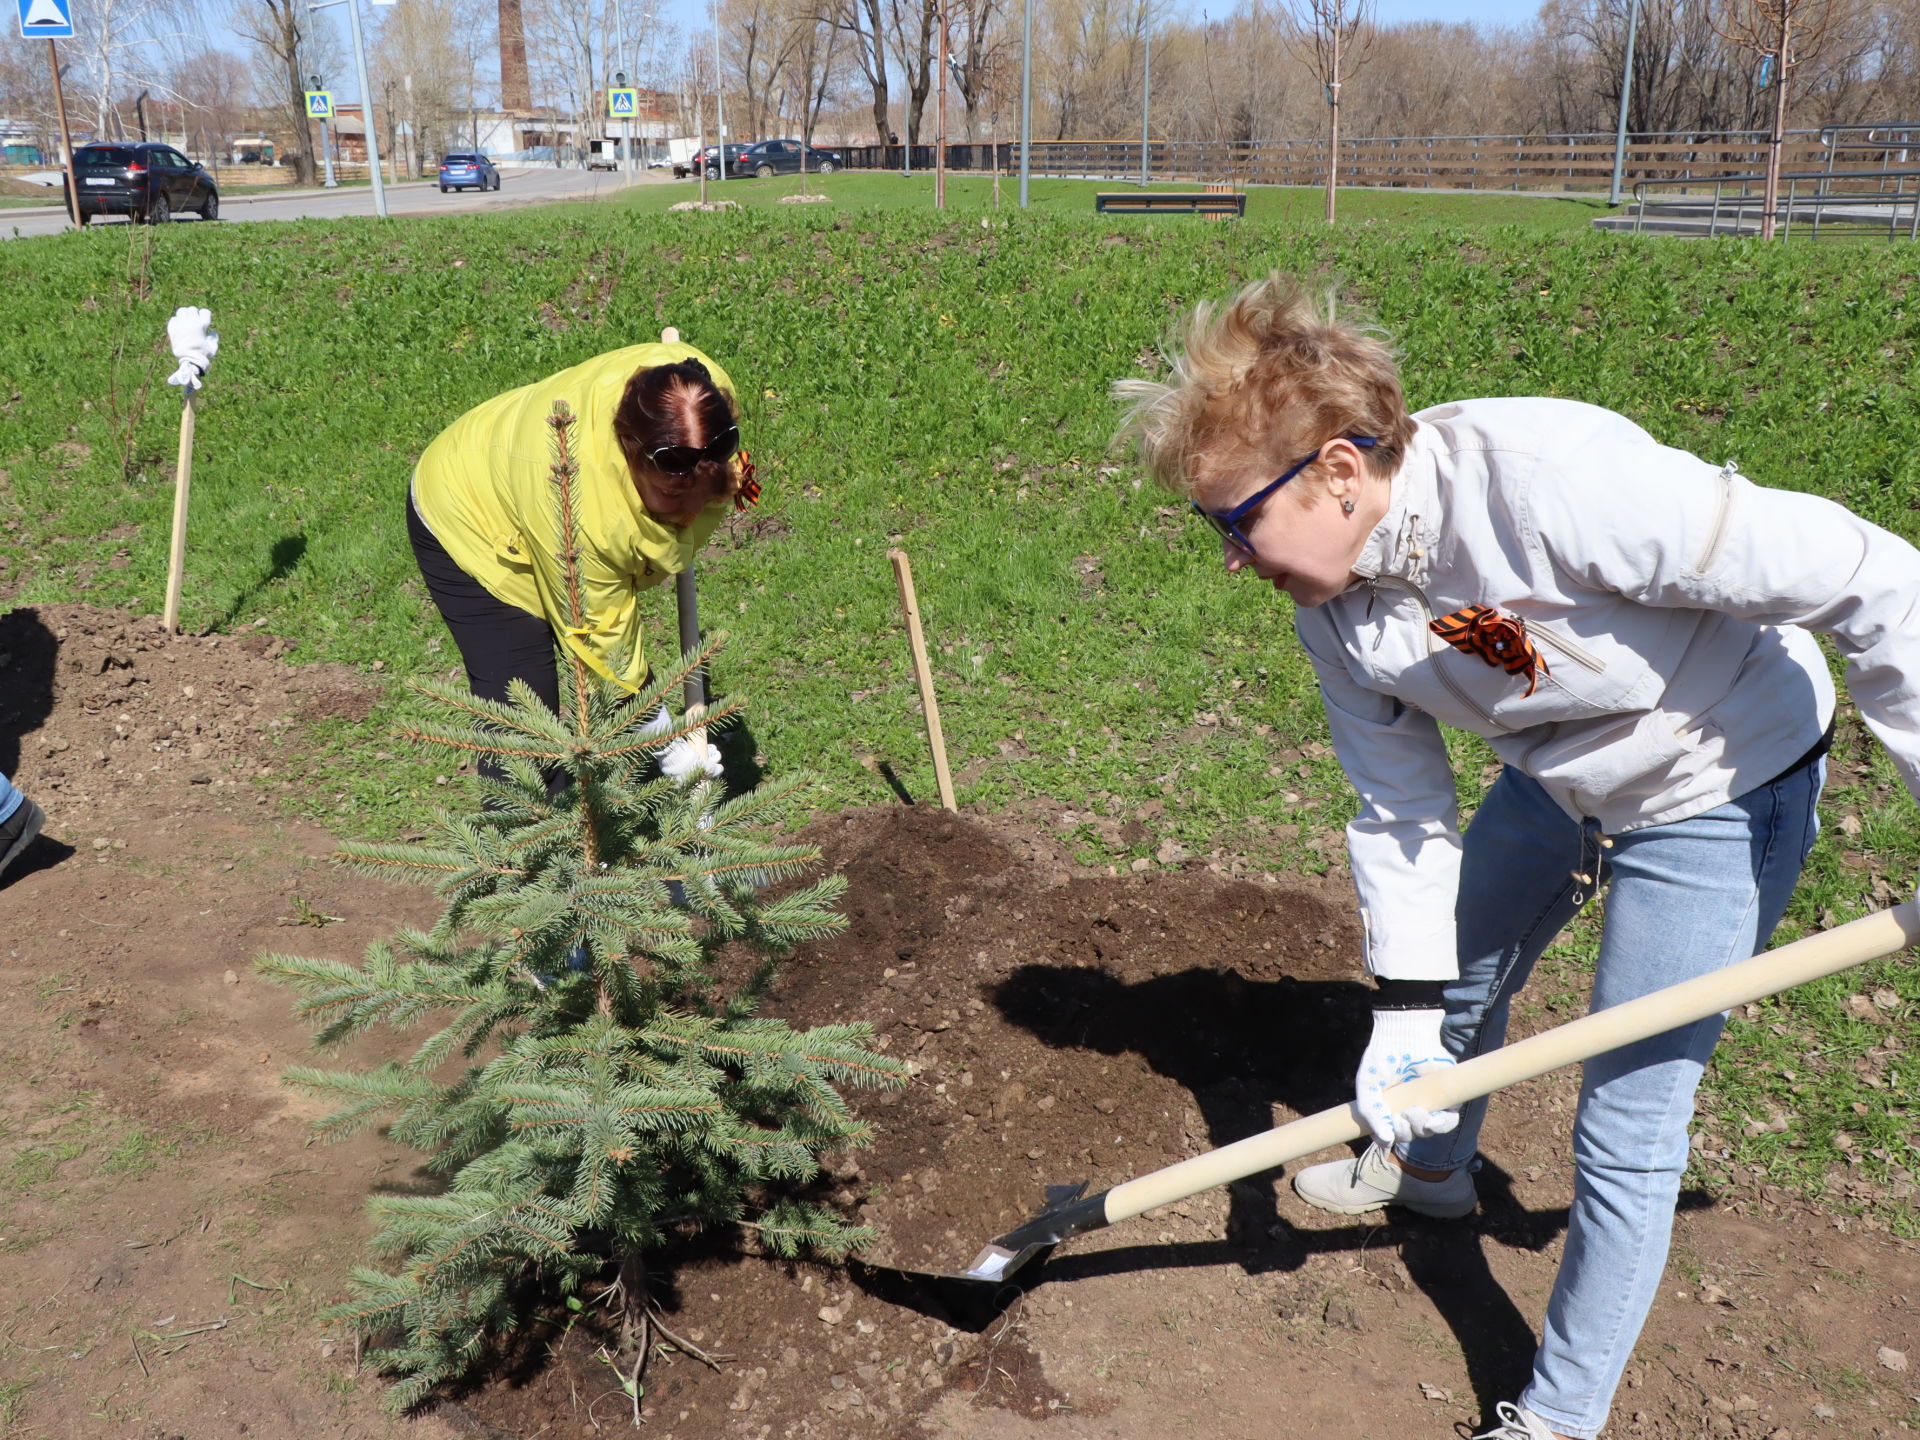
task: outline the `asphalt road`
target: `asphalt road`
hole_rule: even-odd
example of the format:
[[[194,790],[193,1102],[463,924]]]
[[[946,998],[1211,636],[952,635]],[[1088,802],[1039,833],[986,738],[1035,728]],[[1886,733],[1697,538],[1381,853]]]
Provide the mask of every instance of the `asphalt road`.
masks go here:
[[[627,177],[615,172],[544,169],[502,170],[502,187],[497,191],[458,191],[441,194],[434,182],[409,182],[385,187],[389,214],[407,216],[466,213],[559,200],[584,201],[606,196],[630,183],[673,183],[664,171]],[[221,194],[221,223],[374,216],[374,198],[370,185],[328,191],[320,189],[252,194],[238,186]],[[71,227],[58,201],[47,209],[0,209],[0,238],[20,238],[51,234]],[[94,219],[89,230],[131,223],[120,219]],[[173,223],[199,224],[197,217],[186,216]]]

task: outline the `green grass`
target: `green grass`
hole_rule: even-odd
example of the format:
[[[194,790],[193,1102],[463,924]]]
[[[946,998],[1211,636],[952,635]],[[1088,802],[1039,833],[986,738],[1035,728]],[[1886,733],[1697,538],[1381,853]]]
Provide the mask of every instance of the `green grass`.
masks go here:
[[[382,667],[382,678],[447,673],[454,656],[415,576],[399,520],[409,465],[441,426],[484,397],[672,325],[726,363],[743,388],[748,436],[768,489],[760,510],[720,536],[701,564],[703,619],[736,635],[717,667],[718,688],[748,693],[753,741],[771,770],[819,769],[835,805],[888,802],[890,771],[923,801],[933,788],[886,548],[911,553],[962,801],[1045,816],[1085,861],[1122,866],[1163,843],[1276,872],[1325,869],[1351,808],[1283,602],[1224,576],[1208,538],[1110,449],[1109,379],[1152,367],[1155,343],[1184,306],[1275,267],[1344,281],[1399,337],[1414,405],[1485,393],[1566,395],[1623,410],[1661,438],[1774,484],[1825,492],[1912,539],[1920,530],[1920,403],[1914,398],[1916,249],[1828,250],[1637,240],[1588,233],[1581,201],[1353,193],[1338,228],[1317,223],[1314,192],[1270,192],[1246,223],[1093,216],[1088,185],[1036,182],[1036,212],[983,213],[984,180],[955,180],[951,215],[926,210],[922,180],[830,176],[837,203],[716,215],[652,214],[691,186],[632,187],[613,201],[435,220],[180,228],[16,242],[0,249],[14,322],[1,337],[0,582],[18,602],[71,599],[157,611],[163,582],[178,398],[161,384],[164,318],[180,303],[212,307],[224,345],[200,414],[185,619],[194,628],[262,622],[296,641],[295,658]],[[1739,1189],[1755,1177],[1818,1191],[1832,1174],[1889,1191],[1920,1166],[1904,1058],[1868,1053],[1893,1030],[1912,1034],[1920,973],[1892,962],[1789,996],[1734,1024],[1709,1103],[1725,1156],[1702,1160],[1702,1179]],[[1920,816],[1857,724],[1844,730],[1823,838],[1787,924],[1791,934],[1909,895],[1920,853]],[[397,690],[366,725],[337,721],[284,738],[277,780],[287,804],[354,836],[406,831],[445,796],[446,766],[389,738],[409,701]],[[1465,802],[1474,802],[1488,755],[1477,739],[1455,737]],[[1847,996],[1894,991],[1893,1025],[1854,1016]],[[1787,1138],[1741,1133],[1772,1102],[1798,1116]],[[662,642],[672,633],[670,593],[649,597]],[[775,196],[779,182],[727,182],[729,195]],[[1563,949],[1574,974],[1591,935],[1576,930]],[[1910,1204],[1880,1210],[1915,1229]]]
[[[1356,188],[1339,191],[1338,204],[1343,222],[1363,228],[1388,224],[1511,226],[1534,232],[1578,231],[1607,209],[1601,197],[1515,194],[1506,192],[1433,194]],[[780,201],[801,191],[798,175],[708,182],[708,200],[725,199],[750,208],[771,207],[781,212],[826,208],[932,212],[933,182],[929,173],[855,171],[806,178],[807,190],[830,197],[833,206],[788,206]],[[1249,190],[1246,222],[1218,222],[1191,216],[1103,216],[1098,223],[1127,228],[1185,230],[1223,224],[1322,223],[1323,190],[1294,187],[1257,187]],[[1097,192],[1136,192],[1139,186],[1126,182],[1034,178],[1029,184],[1030,215],[1090,218]],[[618,205],[653,215],[699,195],[697,181],[638,184],[583,204]],[[949,211],[970,214],[994,209],[991,177],[955,173],[946,180]],[[1018,175],[1006,175],[1001,182],[1001,213],[1018,212]],[[1199,188],[1192,182],[1155,182],[1149,189],[1187,191]]]

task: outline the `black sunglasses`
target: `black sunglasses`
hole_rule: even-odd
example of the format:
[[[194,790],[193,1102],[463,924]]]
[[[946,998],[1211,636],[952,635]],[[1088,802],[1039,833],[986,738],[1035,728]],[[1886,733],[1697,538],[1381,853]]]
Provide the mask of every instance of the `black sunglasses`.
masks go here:
[[[731,425],[705,447],[678,445],[663,446],[646,453],[648,463],[663,474],[681,476],[691,474],[702,460],[724,462],[734,454],[739,444],[738,426]]]
[[[1290,467],[1274,480],[1227,512],[1214,512],[1204,509],[1196,502],[1189,502],[1193,511],[1211,524],[1224,539],[1249,556],[1257,554],[1252,542],[1241,526],[1265,501],[1320,457],[1325,445]],[[1377,438],[1357,435],[1340,436],[1362,449],[1370,449],[1379,443]]]

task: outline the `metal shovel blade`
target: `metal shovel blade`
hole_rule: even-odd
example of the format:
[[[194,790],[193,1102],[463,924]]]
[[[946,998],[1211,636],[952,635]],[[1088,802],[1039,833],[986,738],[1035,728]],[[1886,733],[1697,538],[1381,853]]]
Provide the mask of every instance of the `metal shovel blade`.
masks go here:
[[[921,1271],[849,1261],[850,1270],[867,1293],[973,1333],[984,1329],[1022,1290],[1010,1277],[1082,1227],[1073,1224],[1074,1217],[1102,1200],[1082,1201],[1086,1183],[1075,1184],[1046,1186],[1046,1203],[1034,1218],[987,1245],[966,1271]]]

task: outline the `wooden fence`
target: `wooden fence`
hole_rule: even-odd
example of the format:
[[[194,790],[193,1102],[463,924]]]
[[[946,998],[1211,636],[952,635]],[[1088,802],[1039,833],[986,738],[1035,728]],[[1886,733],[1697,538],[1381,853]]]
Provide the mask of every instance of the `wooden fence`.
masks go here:
[[[1338,179],[1342,185],[1441,189],[1591,191],[1610,187],[1615,150],[1612,136],[1401,137],[1342,140]],[[1232,181],[1238,184],[1316,186],[1325,184],[1327,147],[1324,138],[1233,143],[1158,141],[1148,146],[1147,175],[1154,180]],[[1763,132],[1643,137],[1626,146],[1623,182],[1703,180],[1765,168],[1767,149]],[[1899,168],[1920,161],[1920,125],[1832,132],[1793,132],[1784,147],[1783,170],[1843,174]],[[1142,173],[1140,142],[1036,141],[1031,146],[1031,174],[1136,181]],[[849,169],[932,169],[934,146],[850,146],[841,150]],[[1018,143],[949,143],[947,168],[958,171],[1019,168]]]

